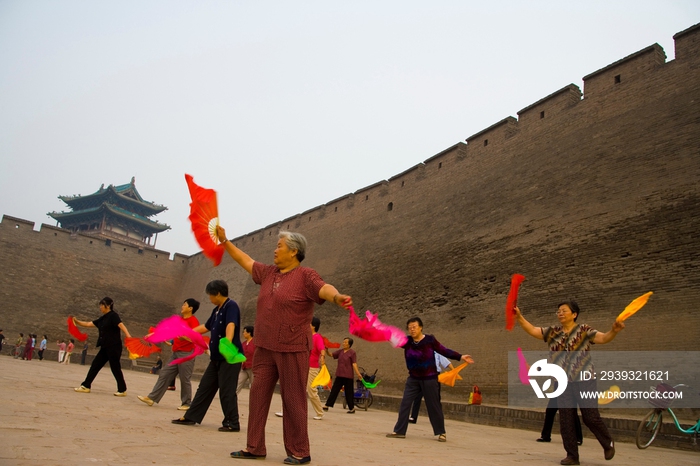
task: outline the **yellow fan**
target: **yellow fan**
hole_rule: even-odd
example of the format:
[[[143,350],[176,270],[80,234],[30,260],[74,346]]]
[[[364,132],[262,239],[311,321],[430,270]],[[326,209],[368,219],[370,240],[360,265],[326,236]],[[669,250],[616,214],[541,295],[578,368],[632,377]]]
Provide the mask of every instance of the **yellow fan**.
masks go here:
[[[638,311],[640,309],[646,304],[649,298],[652,294],[654,293],[650,291],[632,301],[616,319],[616,322],[622,322]]]
[[[327,386],[330,382],[330,374],[325,364],[324,364],[318,374],[314,379],[311,384],[312,387],[319,386]]]
[[[615,394],[620,392],[620,387],[616,385],[613,385],[606,391],[602,393],[598,400],[598,405],[605,405],[610,403],[617,398]]]

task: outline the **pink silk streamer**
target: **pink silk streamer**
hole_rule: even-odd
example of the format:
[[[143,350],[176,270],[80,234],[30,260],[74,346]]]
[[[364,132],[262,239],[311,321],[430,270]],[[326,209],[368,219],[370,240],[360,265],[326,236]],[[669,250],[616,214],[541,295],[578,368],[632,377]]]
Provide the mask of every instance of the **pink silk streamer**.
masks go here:
[[[208,347],[202,335],[190,328],[184,320],[179,316],[175,315],[165,319],[158,323],[153,332],[143,339],[151,343],[157,343],[181,337],[185,337],[192,341],[194,345],[194,349],[192,353],[184,357],[173,360],[170,365],[178,364],[188,361],[205,352]]]
[[[396,348],[401,347],[407,343],[407,337],[404,332],[396,327],[384,324],[379,320],[376,314],[372,314],[368,309],[366,312],[366,319],[360,319],[355,312],[353,307],[349,307],[349,330],[351,334],[368,341],[378,342],[385,341],[390,342],[392,346]]]
[[[528,374],[530,367],[527,362],[521,349],[522,348],[518,348],[517,351],[519,362],[519,378],[521,383],[525,385],[530,385],[529,380]]]

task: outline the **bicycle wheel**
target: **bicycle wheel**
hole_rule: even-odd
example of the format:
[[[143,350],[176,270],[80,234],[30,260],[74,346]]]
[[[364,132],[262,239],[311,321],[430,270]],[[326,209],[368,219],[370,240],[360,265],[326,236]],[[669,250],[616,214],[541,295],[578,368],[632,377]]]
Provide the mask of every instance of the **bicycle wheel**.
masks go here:
[[[636,444],[639,449],[645,449],[653,442],[661,427],[662,423],[662,417],[663,411],[660,409],[654,409],[648,413],[640,423],[637,431],[636,440]]]
[[[373,401],[373,397],[371,393],[371,392],[368,391],[367,396],[367,401],[365,409],[365,411],[372,405]]]

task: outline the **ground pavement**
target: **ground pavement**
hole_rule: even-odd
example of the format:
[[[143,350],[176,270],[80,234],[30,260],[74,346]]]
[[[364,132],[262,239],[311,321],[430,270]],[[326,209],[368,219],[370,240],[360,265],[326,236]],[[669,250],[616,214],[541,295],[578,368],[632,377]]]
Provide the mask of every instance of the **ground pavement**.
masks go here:
[[[149,407],[135,397],[148,394],[156,380],[154,375],[127,370],[128,397],[113,397],[116,385],[108,366],[100,372],[89,395],[72,391],[83,379],[89,367],[75,364],[65,366],[51,360],[24,361],[2,355],[0,361],[0,465],[22,466],[85,465],[250,465],[250,461],[229,458],[229,452],[245,448],[245,431],[248,413],[248,391],[244,389],[239,399],[242,433],[217,432],[222,416],[217,397],[200,426],[182,426],[171,424],[171,420],[179,416],[179,392],[167,392],[160,404]],[[395,413],[370,409],[350,416],[339,401],[321,421],[309,419],[312,465],[512,465],[557,465],[565,454],[558,438],[548,444],[534,442],[537,435],[530,431],[493,427],[446,420],[447,443],[439,443],[433,435],[427,417],[420,418],[418,424],[410,426],[406,439],[388,439],[384,435],[391,431],[396,419]],[[643,451],[628,443],[617,443],[617,456],[610,462],[604,461],[602,449],[593,439],[587,438],[580,450],[582,465],[700,465],[700,453],[650,447]],[[273,414],[281,408],[279,396],[275,394],[267,425],[267,459],[252,464],[281,464],[286,456],[282,443],[282,421]]]

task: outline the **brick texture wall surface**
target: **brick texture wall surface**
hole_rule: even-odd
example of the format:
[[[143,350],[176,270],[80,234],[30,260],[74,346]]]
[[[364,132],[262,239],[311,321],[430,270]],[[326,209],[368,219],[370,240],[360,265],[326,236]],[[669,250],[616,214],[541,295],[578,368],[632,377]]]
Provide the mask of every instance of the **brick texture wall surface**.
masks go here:
[[[417,314],[423,319],[426,333],[434,334],[448,347],[473,356],[477,363],[465,371],[465,381],[442,392],[445,399],[464,399],[472,384],[479,384],[487,401],[504,402],[506,394],[507,351],[543,349],[543,345],[518,328],[508,333],[504,328],[504,304],[513,272],[526,275],[518,303],[529,321],[545,327],[556,322],[554,312],[559,302],[572,297],[582,306],[581,320],[606,332],[625,305],[648,290],[656,292],[646,307],[628,321],[628,327],[606,350],[699,350],[700,316],[693,307],[700,299],[700,187],[700,71],[697,48],[700,28],[693,26],[676,38],[676,59],[664,63],[664,51],[656,44],[587,76],[585,94],[571,84],[523,110],[520,120],[509,117],[394,177],[231,241],[256,259],[270,264],[279,229],[299,230],[310,242],[305,264],[318,270],[326,281],[353,296],[357,311],[377,311],[383,321],[403,327],[407,318]],[[4,218],[0,228],[0,258],[4,265],[0,280],[0,306],[4,328],[22,329],[40,322],[58,329],[58,317],[75,308],[96,313],[95,300],[110,293],[135,325],[148,325],[190,296],[203,300],[202,319],[212,309],[202,291],[209,279],[224,278],[243,311],[243,324],[253,324],[258,287],[228,256],[217,269],[201,255],[168,259],[88,242],[45,227],[38,234],[17,220]],[[380,344],[355,341],[359,365],[371,372],[378,368],[382,393],[399,394],[406,372],[402,351]],[[344,311],[329,304],[317,308],[324,335],[337,342],[347,335],[347,317]]]

